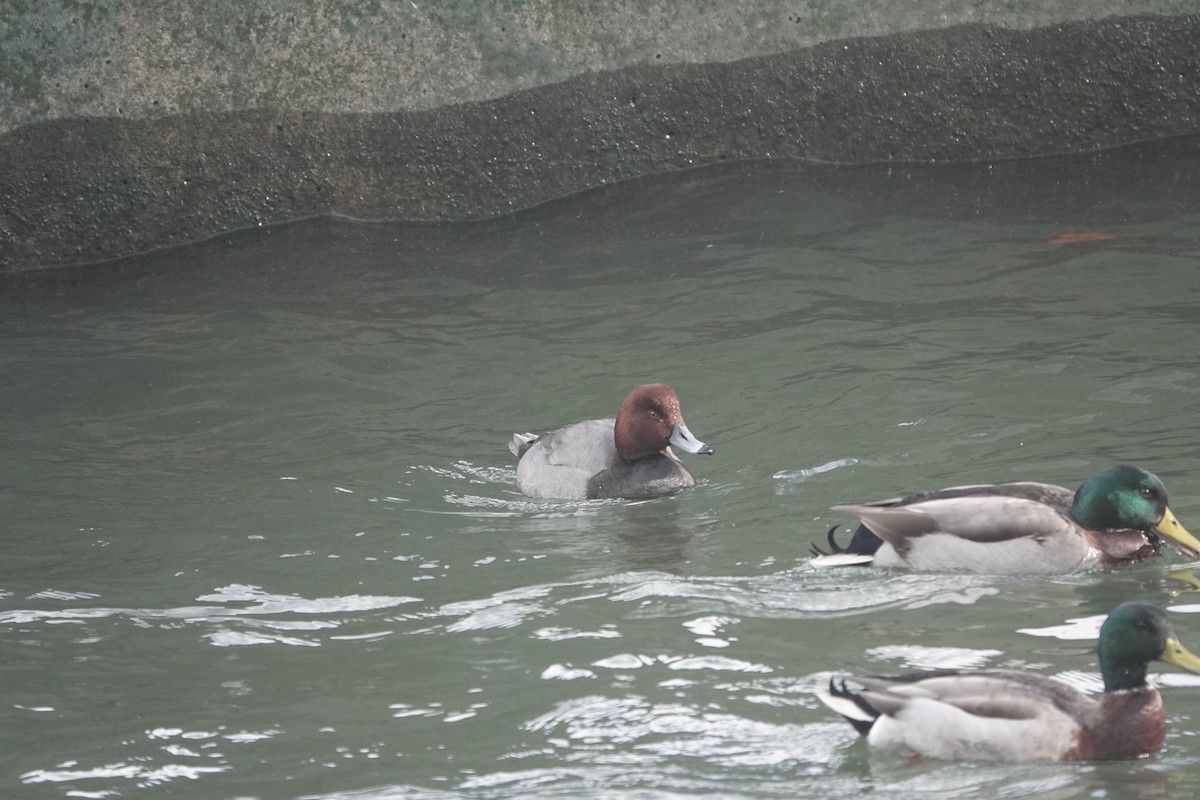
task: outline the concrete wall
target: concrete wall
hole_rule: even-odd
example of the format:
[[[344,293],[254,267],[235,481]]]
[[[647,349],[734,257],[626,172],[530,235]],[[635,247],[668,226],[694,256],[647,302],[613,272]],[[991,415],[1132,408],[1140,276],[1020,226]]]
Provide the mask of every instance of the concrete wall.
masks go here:
[[[172,0],[0,0],[0,266],[11,269],[97,261],[241,227],[331,212],[371,218],[450,219],[493,215],[634,175],[730,159],[788,157],[845,161],[1006,157],[1089,149],[1200,130],[1200,16],[1196,2],[1043,0],[985,3],[942,0],[719,1],[715,0],[495,0],[214,0],[205,4]]]

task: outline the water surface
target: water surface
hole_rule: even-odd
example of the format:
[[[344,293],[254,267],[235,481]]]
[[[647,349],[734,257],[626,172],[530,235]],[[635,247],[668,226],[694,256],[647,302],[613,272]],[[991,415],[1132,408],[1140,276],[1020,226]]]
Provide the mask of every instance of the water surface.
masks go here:
[[[813,570],[807,546],[846,519],[828,506],[968,481],[1034,479],[1073,485],[1113,461],[1136,461],[1163,477],[1180,520],[1200,533],[1195,422],[1200,396],[1200,161],[1185,141],[1088,156],[996,165],[835,167],[778,163],[745,164],[632,182],[491,222],[438,227],[321,220],[235,235],[96,268],[0,277],[0,483],[7,548],[0,574],[0,682],[4,687],[3,797],[473,798],[888,797],[1189,798],[1200,792],[1200,683],[1162,665],[1169,739],[1162,755],[1125,764],[1020,766],[918,762],[868,749],[811,695],[835,672],[1013,665],[1095,686],[1094,623],[1119,601],[1138,597],[1168,606],[1182,638],[1200,651],[1200,608],[1177,555],[1121,571],[1041,578]],[[700,485],[674,497],[638,502],[536,502],[516,494],[509,434],[612,413],[630,386],[654,379],[676,386],[692,432],[717,448],[715,457],[686,457]],[[1047,238],[1074,229],[1113,237],[1060,245]]]

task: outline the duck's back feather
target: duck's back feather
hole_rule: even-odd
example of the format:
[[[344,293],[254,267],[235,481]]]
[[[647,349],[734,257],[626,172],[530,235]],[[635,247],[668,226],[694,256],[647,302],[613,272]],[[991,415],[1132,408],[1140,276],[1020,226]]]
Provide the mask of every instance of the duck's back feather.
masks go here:
[[[861,505],[874,507],[914,505],[929,500],[944,500],[981,497],[1012,497],[1030,500],[1061,508],[1065,512],[1073,502],[1074,492],[1061,486],[1030,481],[993,484],[972,484],[956,486],[867,503]]]
[[[863,525],[887,544],[875,554],[874,563],[881,566],[908,564],[928,569],[977,569],[983,571],[1059,570],[1084,565],[1091,551],[1089,542],[1072,534],[1076,527],[1068,515],[1074,493],[1062,487],[1034,482],[961,486],[870,503],[834,506],[857,516]]]
[[[834,686],[821,698],[845,716],[873,745],[908,749],[934,758],[1020,761],[1061,760],[1077,749],[1089,721],[1095,717],[1099,702],[1064,683],[1042,676],[1007,670],[992,670],[977,672],[946,671],[889,678],[877,677],[853,678],[865,688],[857,692]],[[863,719],[872,712],[875,718],[867,724]]]
[[[586,499],[589,479],[605,470],[618,459],[613,432],[614,418],[585,421],[569,425],[526,441],[528,434],[515,436],[509,447],[518,451],[520,459],[517,466],[517,485],[522,492],[533,497],[568,499]]]

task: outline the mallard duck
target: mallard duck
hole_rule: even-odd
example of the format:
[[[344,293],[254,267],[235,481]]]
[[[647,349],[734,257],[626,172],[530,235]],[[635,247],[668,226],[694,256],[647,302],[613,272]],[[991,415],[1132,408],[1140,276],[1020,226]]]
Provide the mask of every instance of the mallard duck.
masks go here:
[[[695,454],[713,454],[713,448],[695,437],[684,422],[677,393],[669,385],[660,383],[637,386],[623,400],[615,418],[582,421],[539,435],[528,433],[514,434],[508,448],[518,459],[516,479],[518,489],[530,497],[560,499],[639,498],[666,494],[695,485],[694,477],[672,452],[671,446]]]
[[[814,546],[812,564],[819,566],[851,565],[904,566],[918,569],[996,573],[1059,572],[1140,561],[1156,553],[1163,537],[1185,556],[1200,555],[1200,542],[1179,523],[1167,504],[1167,490],[1156,476],[1134,465],[1117,465],[1092,475],[1074,492],[1060,486],[1031,482],[960,486],[865,504],[833,506],[858,516],[861,522],[847,547],[838,546],[832,528],[827,535],[832,552],[827,553]]]
[[[847,688],[847,680],[831,679],[827,693],[817,693],[820,700],[844,717],[872,746],[902,748],[926,758],[1013,761],[1060,761],[1131,758],[1158,752],[1166,734],[1161,694],[1146,682],[1148,662],[1158,659],[1200,675],[1200,660],[1180,644],[1164,611],[1148,603],[1132,602],[1117,607],[1105,620],[1099,635],[1098,654],[1105,692],[1098,697],[1088,695],[1057,679],[1015,670],[943,671],[888,677],[852,677],[848,680],[864,688],[857,691]]]

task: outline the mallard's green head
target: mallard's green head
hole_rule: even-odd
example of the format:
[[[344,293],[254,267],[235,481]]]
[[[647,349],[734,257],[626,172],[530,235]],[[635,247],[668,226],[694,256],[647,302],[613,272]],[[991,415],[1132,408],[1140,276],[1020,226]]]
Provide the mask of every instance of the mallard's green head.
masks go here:
[[[1157,535],[1167,538],[1178,549],[1187,555],[1200,555],[1200,542],[1181,525],[1169,509],[1166,488],[1156,476],[1138,467],[1130,465],[1118,465],[1097,473],[1086,480],[1076,492],[1070,515],[1076,522],[1093,531],[1140,530],[1152,536]]]
[[[1130,602],[1119,606],[1108,616],[1100,630],[1098,646],[1099,661],[1106,691],[1134,689],[1145,685],[1148,664],[1155,660],[1161,660],[1190,672],[1200,674],[1200,659],[1180,644],[1165,612],[1150,603]]]

